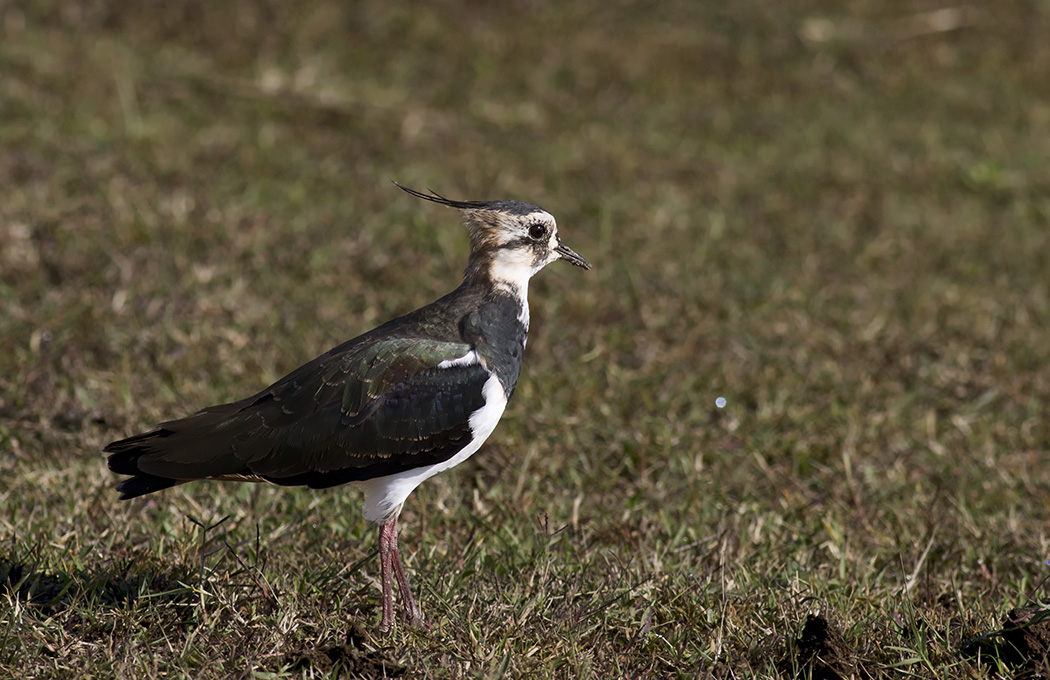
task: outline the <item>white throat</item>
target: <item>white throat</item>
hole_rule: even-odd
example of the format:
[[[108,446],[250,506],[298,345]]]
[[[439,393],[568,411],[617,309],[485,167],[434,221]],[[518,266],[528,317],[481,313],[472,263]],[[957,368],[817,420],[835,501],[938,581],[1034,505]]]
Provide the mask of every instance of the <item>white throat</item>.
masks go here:
[[[520,305],[518,319],[523,325],[527,332],[529,325],[528,286],[532,276],[543,267],[536,267],[532,253],[524,251],[503,251],[491,264],[489,274],[494,285],[516,297]]]
[[[526,297],[529,280],[541,267],[536,267],[533,253],[526,250],[503,250],[493,260],[490,266],[489,274],[494,284],[509,290],[520,297]]]

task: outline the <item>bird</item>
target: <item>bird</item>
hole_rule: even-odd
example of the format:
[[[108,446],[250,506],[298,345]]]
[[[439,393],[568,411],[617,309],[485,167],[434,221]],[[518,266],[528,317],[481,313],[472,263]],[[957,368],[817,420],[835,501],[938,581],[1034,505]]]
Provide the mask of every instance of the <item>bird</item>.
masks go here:
[[[381,632],[390,632],[394,624],[393,583],[396,579],[405,617],[411,626],[428,626],[411,590],[398,547],[398,517],[408,496],[422,482],[459,464],[476,453],[495,428],[515,390],[522,365],[530,319],[527,294],[530,278],[557,259],[590,270],[592,264],[561,241],[553,214],[533,204],[517,200],[459,201],[393,184],[417,198],[459,210],[469,233],[470,250],[462,283],[450,293],[425,306],[387,322],[320,355],[259,392],[239,401],[207,407],[189,416],[159,424],[153,429],[106,445],[111,472],[130,476],[115,486],[123,501],[196,480],[259,482],[318,489],[353,483],[364,490],[363,516],[378,527],[382,605]]]

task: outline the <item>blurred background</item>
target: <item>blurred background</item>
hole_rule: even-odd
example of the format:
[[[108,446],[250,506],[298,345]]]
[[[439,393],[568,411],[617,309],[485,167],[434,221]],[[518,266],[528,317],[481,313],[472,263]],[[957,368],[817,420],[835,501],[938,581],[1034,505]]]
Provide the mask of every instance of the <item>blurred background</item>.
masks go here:
[[[417,492],[403,516],[425,602],[444,601],[439,618],[479,617],[461,588],[492,596],[481,642],[458,630],[449,677],[499,665],[474,648],[505,650],[511,673],[609,676],[717,670],[725,677],[794,667],[797,633],[809,614],[828,618],[867,675],[917,657],[916,672],[951,678],[966,641],[998,628],[1007,609],[1038,602],[1046,576],[1050,366],[1050,6],[1041,0],[956,4],[937,2],[357,2],[54,2],[0,3],[0,544],[10,593],[22,594],[25,569],[86,588],[87,572],[116,579],[115,553],[133,573],[197,572],[197,534],[187,513],[234,514],[231,544],[271,521],[269,578],[300,568],[307,582],[334,559],[329,590],[362,589],[331,605],[346,613],[371,596],[369,572],[337,572],[368,553],[356,495],[193,484],[141,508],[117,503],[100,449],[108,442],[211,404],[245,397],[332,346],[452,290],[465,264],[468,240],[456,214],[400,193],[390,180],[458,199],[521,199],[555,214],[564,240],[596,266],[590,273],[554,264],[532,281],[532,328],[523,378],[501,426],[479,456]],[[552,573],[572,595],[520,615],[534,591],[499,600],[498,579]],[[39,632],[13,639],[5,664],[67,638],[38,620]],[[223,645],[242,645],[250,622],[200,656],[207,672],[225,673]],[[441,655],[420,642],[404,664],[432,662]],[[570,625],[579,648],[539,631]],[[122,638],[110,629],[99,638],[71,633],[84,646]],[[72,604],[55,616],[87,615]]]

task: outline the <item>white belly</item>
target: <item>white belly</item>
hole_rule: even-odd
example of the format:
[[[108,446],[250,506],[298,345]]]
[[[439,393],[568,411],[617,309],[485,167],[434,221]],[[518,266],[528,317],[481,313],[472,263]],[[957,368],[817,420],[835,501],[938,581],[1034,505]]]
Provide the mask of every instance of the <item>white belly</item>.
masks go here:
[[[380,523],[392,513],[400,511],[401,506],[414,489],[425,480],[455,466],[464,461],[476,452],[495,428],[507,404],[503,386],[494,373],[483,386],[484,405],[470,416],[469,422],[472,434],[471,442],[451,458],[443,462],[369,480],[359,483],[365,492],[364,516],[369,522]]]

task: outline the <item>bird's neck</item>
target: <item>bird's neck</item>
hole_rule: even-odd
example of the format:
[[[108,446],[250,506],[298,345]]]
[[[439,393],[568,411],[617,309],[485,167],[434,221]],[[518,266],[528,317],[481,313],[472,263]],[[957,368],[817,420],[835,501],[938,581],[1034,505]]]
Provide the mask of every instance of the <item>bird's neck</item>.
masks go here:
[[[528,305],[524,300],[498,288],[489,289],[479,305],[462,319],[462,337],[479,352],[483,365],[498,375],[508,400],[512,396],[522,365],[528,330]]]
[[[490,275],[490,269],[468,269],[468,273],[460,287],[446,298],[452,305],[451,316],[457,320],[457,333],[461,339],[477,350],[485,367],[497,373],[508,400],[513,393],[522,365],[529,324],[529,312],[527,298],[527,279],[521,282],[494,280]]]
[[[518,307],[517,318],[527,334],[529,326],[528,284],[534,272],[531,265],[513,258],[492,256],[487,254],[472,254],[466,270],[463,286],[508,296],[514,300]]]

